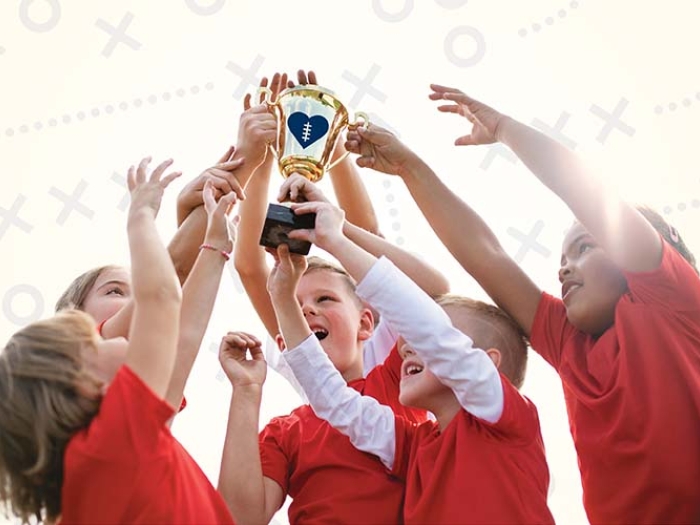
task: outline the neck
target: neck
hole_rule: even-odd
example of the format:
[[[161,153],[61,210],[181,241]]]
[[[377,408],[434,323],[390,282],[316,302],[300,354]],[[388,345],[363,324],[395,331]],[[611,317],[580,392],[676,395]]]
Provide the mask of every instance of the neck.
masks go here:
[[[432,413],[435,417],[441,432],[443,432],[445,429],[459,412],[462,408],[454,393],[450,389],[449,394],[442,396],[434,402],[429,403],[430,406],[425,406],[424,408]]]

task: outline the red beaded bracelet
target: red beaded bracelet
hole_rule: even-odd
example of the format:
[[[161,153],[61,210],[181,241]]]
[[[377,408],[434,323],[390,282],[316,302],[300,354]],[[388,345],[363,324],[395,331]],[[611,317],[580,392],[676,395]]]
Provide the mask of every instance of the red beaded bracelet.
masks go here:
[[[199,248],[200,250],[205,249],[206,249],[218,252],[224,257],[227,261],[230,260],[230,253],[223,250],[221,250],[211,245],[207,244],[202,244]]]

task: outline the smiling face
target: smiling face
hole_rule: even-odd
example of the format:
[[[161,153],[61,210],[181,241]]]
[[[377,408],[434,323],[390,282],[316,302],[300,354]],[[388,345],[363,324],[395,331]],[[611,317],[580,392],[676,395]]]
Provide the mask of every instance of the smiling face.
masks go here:
[[[80,309],[87,313],[98,323],[111,317],[124,307],[131,297],[130,273],[125,268],[111,267],[101,272],[85,297]]]
[[[575,223],[564,238],[559,279],[562,284],[562,299],[566,308],[568,320],[578,329],[594,336],[599,336],[613,324],[616,303],[627,290],[627,283],[623,273],[613,262],[580,223]]]
[[[365,308],[352,290],[347,277],[334,271],[318,269],[306,273],[301,279],[297,288],[297,299],[309,327],[319,340],[323,348],[336,368],[343,376],[348,381],[362,377],[362,342],[371,336],[373,328],[373,320],[369,309]]]

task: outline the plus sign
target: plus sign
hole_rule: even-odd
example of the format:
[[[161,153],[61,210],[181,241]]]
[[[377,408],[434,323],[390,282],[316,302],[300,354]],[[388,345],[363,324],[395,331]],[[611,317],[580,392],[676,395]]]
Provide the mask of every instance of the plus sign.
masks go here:
[[[9,228],[13,225],[19,228],[26,233],[32,232],[33,226],[19,218],[18,215],[19,210],[26,201],[26,196],[19,194],[12,205],[10,211],[0,207],[0,218],[2,218],[2,222],[0,225],[0,239],[2,238]]]
[[[121,187],[125,189],[125,192],[120,202],[116,207],[121,211],[126,211],[128,207],[130,200],[130,194],[128,188],[127,182],[125,177],[114,171],[110,178],[110,179]]]
[[[627,106],[629,101],[622,97],[611,114],[604,110],[600,106],[593,104],[589,110],[595,115],[599,117],[605,121],[605,124],[596,138],[600,143],[604,143],[613,129],[618,128],[620,131],[629,136],[633,136],[636,130],[630,126],[621,121],[620,117]]]
[[[237,99],[240,99],[244,96],[251,85],[256,89],[259,85],[261,79],[256,75],[263,64],[265,59],[262,55],[257,55],[248,69],[243,68],[237,64],[231,61],[227,62],[226,69],[240,77],[241,81],[235,91],[233,96]]]
[[[87,187],[87,183],[83,180],[81,180],[76,187],[71,196],[69,196],[55,187],[50,187],[49,194],[55,197],[64,203],[64,206],[56,221],[58,225],[63,225],[73,210],[77,211],[90,219],[92,219],[94,212],[79,201],[82,194]]]
[[[122,43],[135,50],[140,49],[141,43],[126,34],[126,29],[134,19],[134,15],[130,12],[127,12],[124,16],[119,24],[116,28],[104,20],[99,18],[94,25],[111,35],[110,39],[103,50],[102,55],[109,58],[118,44]]]
[[[503,158],[512,164],[517,164],[517,156],[507,147],[500,143],[497,143],[489,145],[487,153],[481,163],[480,168],[484,170],[488,170],[494,160],[498,157]]]
[[[546,258],[550,256],[551,252],[544,246],[537,241],[537,237],[542,231],[544,227],[544,222],[539,220],[534,225],[529,234],[525,234],[516,228],[510,227],[507,229],[507,233],[522,243],[514,257],[515,262],[521,263],[527,253],[532,249]]]
[[[342,78],[350,82],[358,88],[355,94],[348,105],[355,108],[366,94],[370,94],[381,102],[385,101],[387,97],[384,93],[373,87],[371,84],[378,74],[381,68],[377,64],[373,64],[370,70],[363,80],[347,70],[342,73]]]
[[[564,135],[562,131],[571,116],[568,112],[562,112],[554,127],[548,125],[539,119],[535,118],[532,122],[532,126],[538,129],[552,138],[560,142],[568,147],[572,150],[576,148],[577,144],[574,140]]]

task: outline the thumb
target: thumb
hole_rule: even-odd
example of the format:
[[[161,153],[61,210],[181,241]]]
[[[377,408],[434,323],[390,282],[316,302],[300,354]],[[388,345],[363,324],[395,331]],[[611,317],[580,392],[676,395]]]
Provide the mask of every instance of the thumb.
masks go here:
[[[357,128],[357,130],[361,137],[371,143],[379,146],[389,144],[390,138],[388,131],[378,126],[374,125],[372,126],[361,126]]]

